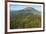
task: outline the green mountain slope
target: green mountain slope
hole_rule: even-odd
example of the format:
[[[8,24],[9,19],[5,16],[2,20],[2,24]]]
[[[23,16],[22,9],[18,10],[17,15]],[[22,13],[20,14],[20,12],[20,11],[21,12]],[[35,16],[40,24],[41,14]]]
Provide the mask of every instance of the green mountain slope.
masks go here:
[[[21,10],[15,11],[10,11],[10,29],[14,29],[27,28],[37,28],[41,27],[41,12],[36,10],[37,9],[35,9],[31,7],[28,7]]]

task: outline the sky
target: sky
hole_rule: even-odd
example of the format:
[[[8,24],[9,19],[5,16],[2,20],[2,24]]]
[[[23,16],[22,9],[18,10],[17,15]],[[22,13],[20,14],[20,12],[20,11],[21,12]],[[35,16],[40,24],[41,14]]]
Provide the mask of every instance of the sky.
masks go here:
[[[39,11],[41,11],[41,6],[39,5],[40,6],[36,5],[30,5],[32,6],[28,5],[12,5],[11,3],[10,8],[11,11],[21,10],[28,7],[31,7]]]

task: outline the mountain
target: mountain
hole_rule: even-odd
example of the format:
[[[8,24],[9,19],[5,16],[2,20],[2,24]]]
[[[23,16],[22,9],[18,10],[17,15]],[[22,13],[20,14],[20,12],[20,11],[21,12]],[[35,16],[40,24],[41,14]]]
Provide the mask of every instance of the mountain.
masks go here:
[[[36,9],[31,7],[28,7],[23,9],[25,12],[26,10],[28,14],[28,12],[31,13],[40,15],[42,13],[40,11],[36,10]]]
[[[13,16],[15,13],[15,15],[19,14],[26,15],[32,15],[32,14],[36,15],[34,14],[39,15],[41,14],[41,12],[31,7],[26,7],[28,8],[25,8],[21,10],[14,11],[10,11],[10,12]]]

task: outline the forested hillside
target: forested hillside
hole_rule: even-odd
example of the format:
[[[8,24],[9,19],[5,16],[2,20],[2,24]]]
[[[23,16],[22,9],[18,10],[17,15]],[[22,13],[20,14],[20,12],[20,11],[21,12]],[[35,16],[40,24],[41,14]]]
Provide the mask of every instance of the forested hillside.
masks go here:
[[[37,28],[41,27],[41,12],[36,10],[37,9],[35,9],[31,7],[28,7],[21,10],[15,11],[10,11],[10,29],[14,29],[25,28]]]

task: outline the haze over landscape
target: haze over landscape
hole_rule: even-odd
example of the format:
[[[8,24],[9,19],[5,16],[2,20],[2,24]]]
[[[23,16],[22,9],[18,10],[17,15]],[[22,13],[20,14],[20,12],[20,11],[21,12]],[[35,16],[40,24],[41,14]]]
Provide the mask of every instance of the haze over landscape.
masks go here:
[[[32,6],[28,5],[12,5],[11,3],[10,8],[10,9],[14,11],[23,9],[29,7],[35,8],[36,10],[41,11],[40,8],[41,10],[41,6],[31,5]]]

